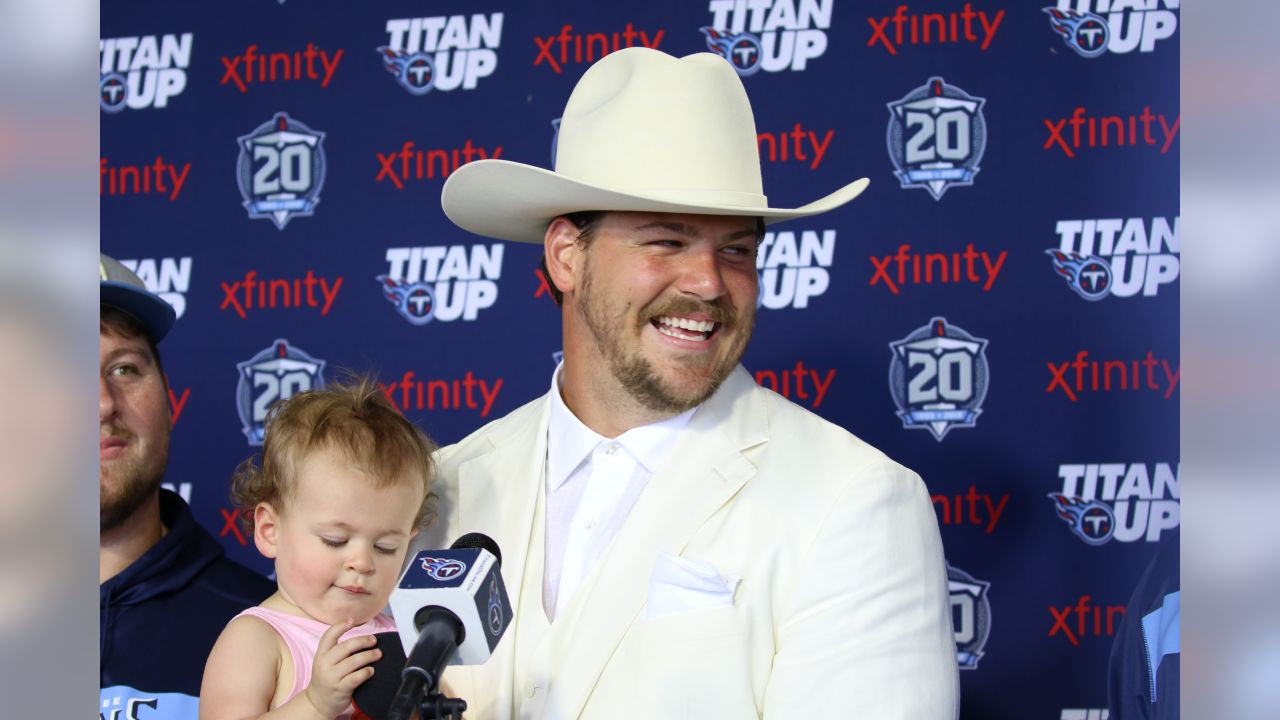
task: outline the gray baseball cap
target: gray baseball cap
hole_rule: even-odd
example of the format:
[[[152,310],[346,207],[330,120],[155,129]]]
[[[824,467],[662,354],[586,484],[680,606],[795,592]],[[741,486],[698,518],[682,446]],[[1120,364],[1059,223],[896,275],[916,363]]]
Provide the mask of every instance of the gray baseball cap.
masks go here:
[[[137,275],[115,259],[100,253],[100,303],[115,307],[133,316],[141,323],[156,344],[165,337],[175,322],[176,312],[170,304],[149,290]]]

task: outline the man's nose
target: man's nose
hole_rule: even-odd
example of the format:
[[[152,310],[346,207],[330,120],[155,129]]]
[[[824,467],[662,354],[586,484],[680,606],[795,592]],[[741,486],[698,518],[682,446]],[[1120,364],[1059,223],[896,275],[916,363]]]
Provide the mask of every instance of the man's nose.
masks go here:
[[[100,380],[100,423],[111,417],[114,413],[115,404],[114,391],[104,376]]]
[[[726,290],[718,250],[713,246],[691,249],[682,260],[681,275],[678,288],[683,293],[694,295],[705,301],[715,300],[725,294]]]

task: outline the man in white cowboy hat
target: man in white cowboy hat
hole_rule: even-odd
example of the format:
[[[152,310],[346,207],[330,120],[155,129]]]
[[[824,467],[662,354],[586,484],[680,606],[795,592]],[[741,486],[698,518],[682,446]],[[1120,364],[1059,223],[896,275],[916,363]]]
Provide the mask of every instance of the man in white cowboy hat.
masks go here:
[[[562,304],[564,356],[549,393],[440,452],[439,519],[418,544],[438,548],[463,532],[480,531],[494,537],[505,555],[502,570],[514,607],[514,624],[486,665],[446,672],[448,689],[469,701],[471,718],[955,717],[958,683],[943,551],[929,497],[920,478],[855,437],[756,384],[739,362],[752,332],[757,294],[755,251],[766,223],[824,212],[850,201],[869,184],[864,178],[798,210],[770,208],[762,191],[754,121],[743,86],[728,62],[710,53],[680,58],[634,47],[613,53],[591,67],[577,85],[562,116],[555,172],[501,160],[472,162],[451,175],[441,194],[445,214],[460,227],[480,235],[544,245],[546,270]]]

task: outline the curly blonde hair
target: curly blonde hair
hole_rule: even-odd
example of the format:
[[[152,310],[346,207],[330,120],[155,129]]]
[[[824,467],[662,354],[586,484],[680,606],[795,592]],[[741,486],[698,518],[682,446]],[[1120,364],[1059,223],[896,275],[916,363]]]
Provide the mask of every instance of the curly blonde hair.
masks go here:
[[[302,392],[272,406],[267,419],[263,451],[240,464],[231,481],[230,497],[246,530],[252,534],[254,509],[264,501],[283,513],[286,501],[297,491],[296,469],[309,454],[321,450],[336,451],[368,475],[376,487],[391,487],[412,478],[422,478],[424,497],[415,521],[415,528],[425,527],[433,520],[435,497],[429,490],[436,470],[432,455],[438,447],[425,434],[403,416],[386,397],[375,380],[366,375],[320,389]]]

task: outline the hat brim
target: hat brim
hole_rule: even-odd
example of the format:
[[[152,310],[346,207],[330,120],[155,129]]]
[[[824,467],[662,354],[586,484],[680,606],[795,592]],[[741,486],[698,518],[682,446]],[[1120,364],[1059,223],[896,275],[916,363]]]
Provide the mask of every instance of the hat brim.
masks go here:
[[[127,283],[115,281],[100,281],[100,303],[118,308],[137,319],[148,333],[153,341],[157,343],[167,335],[176,320],[176,311],[169,303],[158,297],[142,291]]]
[[[548,223],[557,216],[580,211],[627,211],[727,215],[762,217],[766,224],[823,213],[839,207],[861,194],[869,184],[869,179],[861,178],[820,199],[798,208],[790,209],[720,204],[690,204],[653,196],[610,189],[574,180],[542,168],[504,160],[485,159],[463,165],[448,177],[441,194],[442,208],[449,219],[463,229],[481,236],[521,242],[542,244]]]

